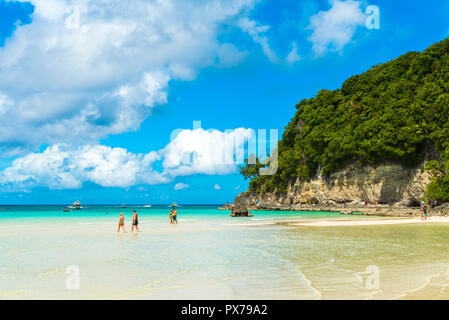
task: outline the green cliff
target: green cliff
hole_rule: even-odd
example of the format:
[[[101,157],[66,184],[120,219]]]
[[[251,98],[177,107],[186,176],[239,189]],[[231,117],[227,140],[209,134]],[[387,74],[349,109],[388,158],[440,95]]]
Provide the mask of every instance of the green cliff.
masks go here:
[[[314,179],[318,172],[324,177],[329,176],[337,171],[354,164],[361,167],[383,163],[399,164],[406,168],[414,168],[428,161],[426,168],[433,177],[427,187],[427,196],[444,201],[449,199],[449,38],[441,42],[433,45],[423,52],[410,52],[390,62],[375,66],[363,74],[350,77],[345,81],[340,89],[332,91],[322,90],[314,97],[300,101],[296,106],[297,112],[286,128],[279,145],[279,167],[275,176],[260,176],[257,169],[260,165],[248,165],[241,170],[242,174],[250,180],[250,193],[256,194],[275,193],[279,194],[286,193],[289,186],[299,180],[305,181]]]

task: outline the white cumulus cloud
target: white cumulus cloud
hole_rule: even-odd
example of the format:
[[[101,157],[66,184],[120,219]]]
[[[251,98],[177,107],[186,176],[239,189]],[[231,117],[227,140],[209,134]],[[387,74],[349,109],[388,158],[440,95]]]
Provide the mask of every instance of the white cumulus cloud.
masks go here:
[[[254,42],[258,43],[262,48],[263,52],[271,62],[279,62],[279,59],[274,51],[270,48],[268,37],[264,35],[270,28],[268,25],[258,25],[257,22],[246,17],[245,17],[240,20],[238,24],[242,30],[246,32],[250,35]]]
[[[301,58],[298,53],[297,43],[295,42],[292,43],[292,48],[288,55],[287,56],[287,62],[289,65],[293,65],[293,64],[301,59]]]
[[[5,187],[9,186],[13,189],[40,186],[48,187],[52,189],[65,189],[80,188],[84,182],[91,182],[106,187],[127,187],[138,184],[156,184],[165,183],[170,180],[153,170],[152,164],[161,158],[156,152],[151,152],[145,155],[137,155],[120,148],[112,148],[100,145],[75,148],[64,145],[53,145],[41,153],[32,153],[13,161],[12,165],[0,173],[0,183]]]
[[[361,2],[353,0],[330,0],[331,8],[327,11],[322,11],[310,18],[310,24],[308,28],[313,31],[309,39],[313,44],[313,49],[316,55],[323,55],[327,50],[341,51],[351,40],[357,28],[365,24],[366,17],[361,8]]]
[[[135,0],[131,1],[111,0],[21,0],[21,2],[29,2],[35,7],[31,23],[18,26],[12,35],[0,50],[0,152],[22,152],[35,149],[43,144],[69,143],[74,144],[88,143],[95,144],[101,137],[137,129],[144,119],[150,115],[153,107],[166,102],[169,83],[174,80],[193,80],[201,68],[216,65],[231,65],[239,62],[247,55],[229,43],[222,43],[217,40],[221,25],[240,19],[253,5],[253,0],[214,0],[206,1],[184,0]]]
[[[72,189],[81,188],[84,183],[89,182],[105,187],[128,187],[145,184],[152,185],[170,183],[179,176],[187,176],[197,174],[204,174],[209,175],[234,173],[237,168],[237,160],[243,156],[245,140],[252,137],[253,131],[249,129],[239,128],[228,132],[201,129],[189,130],[181,130],[173,141],[164,148],[158,151],[151,151],[145,154],[135,154],[123,148],[113,148],[101,145],[87,145],[75,147],[65,144],[52,145],[40,153],[32,153],[14,160],[11,166],[0,172],[0,184],[4,191],[17,191],[39,186],[54,189]],[[174,190],[186,189],[186,184],[178,183]]]
[[[169,143],[161,152],[164,159],[163,166],[166,173],[172,176],[181,176],[197,174],[206,174],[210,175],[217,174],[227,174],[235,172],[237,167],[236,165],[243,154],[245,145],[245,141],[249,140],[254,134],[251,129],[240,128],[227,132],[212,130],[197,129],[193,130],[184,130],[179,133],[174,140]]]
[[[181,183],[177,183],[176,185],[175,183],[174,190],[176,190],[177,191],[189,188],[189,185],[187,184]]]

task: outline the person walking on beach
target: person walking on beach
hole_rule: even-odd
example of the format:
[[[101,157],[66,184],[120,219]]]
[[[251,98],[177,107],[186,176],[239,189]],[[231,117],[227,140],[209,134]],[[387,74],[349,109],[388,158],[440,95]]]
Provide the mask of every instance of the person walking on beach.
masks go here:
[[[121,211],[119,219],[118,232],[120,232],[120,227],[122,227],[124,233],[126,233],[124,226],[124,216],[122,212]]]
[[[169,215],[170,220],[170,224],[173,224],[173,209],[171,209]]]
[[[133,219],[131,231],[132,233],[135,226],[136,229],[138,233],[139,232],[138,225],[138,215],[134,209],[133,211]]]
[[[176,208],[173,208],[173,223],[178,224],[177,217],[177,212]]]

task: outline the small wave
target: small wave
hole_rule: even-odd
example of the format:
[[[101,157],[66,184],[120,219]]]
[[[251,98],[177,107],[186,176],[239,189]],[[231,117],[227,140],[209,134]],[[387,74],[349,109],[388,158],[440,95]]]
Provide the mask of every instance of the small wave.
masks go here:
[[[422,285],[412,289],[404,291],[405,292],[401,294],[390,299],[391,300],[395,300],[399,299],[404,298],[408,295],[419,291],[424,289],[425,288],[431,283],[433,279],[440,276],[440,274],[434,274],[427,277],[426,277],[424,282]]]
[[[12,291],[0,292],[0,297],[3,298],[7,298],[18,297],[30,292],[32,292],[29,290],[15,290],[17,291]]]
[[[79,225],[110,225],[115,224],[117,223],[109,222],[98,223],[92,222],[80,222]]]
[[[66,268],[64,267],[58,267],[60,268],[49,269],[41,272],[36,275],[36,277],[40,278],[43,277],[50,276],[54,274],[60,273],[64,273]]]
[[[322,299],[322,292],[318,290],[318,289],[314,287],[312,281],[306,277],[302,271],[296,266],[295,265],[295,269],[305,283],[307,288],[312,291],[316,298],[318,300]]]

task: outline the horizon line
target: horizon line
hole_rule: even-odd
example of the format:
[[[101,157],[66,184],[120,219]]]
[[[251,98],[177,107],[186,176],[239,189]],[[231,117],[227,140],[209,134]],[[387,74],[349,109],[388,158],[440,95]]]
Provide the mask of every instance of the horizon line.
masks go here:
[[[144,204],[146,203],[140,204],[125,204],[103,203],[97,203],[99,204],[91,203],[92,204],[86,203],[85,206],[126,206],[126,207],[151,205],[152,206],[171,206],[171,204],[163,203],[165,204]],[[70,204],[0,204],[0,207],[5,206],[70,206]],[[205,204],[207,203],[199,204],[194,204],[191,203],[187,204],[178,204],[178,206],[209,206],[222,205],[226,203],[219,203]]]

